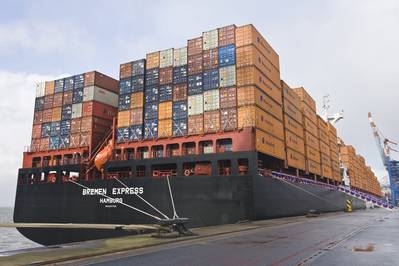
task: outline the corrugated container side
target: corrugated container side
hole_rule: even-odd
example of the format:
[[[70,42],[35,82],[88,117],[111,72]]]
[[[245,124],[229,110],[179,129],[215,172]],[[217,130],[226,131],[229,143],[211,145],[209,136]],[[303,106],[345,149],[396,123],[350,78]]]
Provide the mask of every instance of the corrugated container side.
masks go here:
[[[277,138],[259,129],[256,129],[256,150],[263,153],[267,154],[280,159],[285,160],[286,155],[284,147],[284,142]]]
[[[116,135],[116,139],[117,143],[121,143],[128,142],[129,140],[129,133],[130,135],[129,127],[123,127],[121,128],[117,128]]]
[[[82,115],[82,108],[83,104],[81,103],[77,103],[79,104],[73,104],[72,107],[72,117],[71,117],[72,119],[76,118],[80,118]]]
[[[320,142],[317,137],[314,136],[307,131],[305,129],[305,134],[304,138],[305,142],[306,145],[311,147],[318,151],[320,150]]]
[[[84,87],[84,83],[85,75],[83,74],[78,74],[74,76],[74,89],[79,89]]]
[[[172,67],[173,65],[174,59],[173,61],[174,50],[173,48],[165,50],[161,51],[160,52],[160,68]]]
[[[32,130],[32,138],[38,139],[36,138],[41,138],[41,126],[40,124],[38,125],[33,125]]]
[[[84,88],[83,97],[83,102],[95,101],[109,105],[114,107],[118,107],[118,94],[116,94],[112,92],[96,86],[90,86]]]
[[[178,85],[174,85],[173,88],[173,101],[180,101],[187,100],[187,84],[180,84]]]
[[[256,87],[254,86],[246,86],[237,88],[237,102],[238,106],[255,105],[261,107],[265,111],[271,114],[279,120],[282,121],[283,117],[282,107],[270,97],[265,93]]]
[[[146,86],[145,89],[145,102],[147,103],[158,102],[159,100],[159,87],[156,85],[152,85],[150,86]]]
[[[64,79],[57,79],[59,80],[55,80],[55,82],[54,93],[58,93],[63,92],[64,84]]]
[[[320,141],[320,152],[328,156],[330,156],[330,150],[329,145],[325,144],[324,142]]]
[[[73,90],[73,97],[72,102],[73,104],[82,103],[83,101],[83,92],[84,88],[77,88]],[[56,101],[55,97],[54,96],[54,106]]]
[[[150,120],[157,119],[158,117],[158,103],[154,102],[156,103],[152,103],[146,104],[145,105],[144,115],[146,120]]]
[[[187,81],[187,66],[185,65],[186,66],[174,67],[173,70],[173,83],[176,84],[186,83]]]
[[[307,145],[305,145],[306,157],[306,158],[318,163],[320,163],[321,162],[320,155],[319,151],[318,151],[315,149]]]
[[[188,135],[199,135],[204,133],[203,128],[204,119],[202,113],[201,115],[189,116],[188,121]]]
[[[219,70],[217,69],[213,69],[211,70],[207,70],[203,72],[203,90],[210,90],[215,89],[219,87]]]
[[[333,175],[332,176],[332,171],[331,167],[323,165],[321,165],[321,175],[328,178],[332,179]]]
[[[140,92],[144,91],[144,84],[145,76],[143,75],[136,75],[138,76],[133,76],[131,82],[131,92]],[[122,94],[121,92],[120,94]]]
[[[132,76],[141,76],[145,74],[145,67],[146,63],[145,59],[140,59],[132,62]]]
[[[55,82],[53,81],[46,81],[45,84],[45,95],[55,94],[54,93]]]
[[[218,67],[218,49],[216,48],[214,49],[212,49],[204,51],[202,55],[203,68],[204,70],[213,69]]]
[[[40,146],[40,150],[43,151],[45,151],[49,149],[49,137],[43,137],[45,138],[41,138]]]
[[[36,85],[36,97],[41,97],[45,96],[45,83],[43,82],[37,82]]]
[[[323,142],[328,145],[329,141],[329,136],[324,132],[319,130],[318,132],[318,136],[321,142]]]
[[[137,141],[142,140],[143,136],[143,129],[142,125],[133,125],[129,127],[129,140],[132,141]]]
[[[143,108],[144,106],[144,93],[142,92],[135,92],[137,93],[132,93],[130,97],[130,107],[131,109],[136,108]]]
[[[219,47],[218,52],[218,62],[220,67],[222,67],[236,64],[236,49],[234,44],[230,44],[230,45]]]
[[[173,107],[172,105],[173,112],[172,110],[173,114],[172,116],[173,120],[177,120],[186,119],[188,115],[187,102],[185,101],[181,101],[179,102],[173,102]]]
[[[124,78],[126,79],[121,79],[119,82],[120,94],[127,94],[132,92],[132,87],[131,78]]]
[[[318,137],[318,129],[316,124],[311,120],[306,117],[304,117],[303,120],[303,125],[305,130],[311,133],[314,137]]]
[[[63,105],[62,108],[62,114],[61,118],[62,120],[66,120],[71,119],[72,115],[72,105]]]
[[[98,102],[93,101],[91,102],[87,102],[83,103],[82,110],[82,116],[92,116],[110,121],[112,121],[115,116],[116,118],[117,114],[117,109],[109,105]]]
[[[158,121],[158,138],[172,137],[172,119],[164,119]]]
[[[144,139],[156,139],[158,136],[158,120],[156,119],[153,119],[149,120],[145,120],[144,125]]]
[[[281,84],[283,96],[283,98],[291,103],[295,107],[300,110],[301,108],[301,101],[299,97],[288,85],[282,80],[281,79]]]
[[[43,120],[43,111],[37,111],[35,112],[34,113],[33,122],[34,126],[36,124],[41,124]]]
[[[228,87],[235,86],[236,84],[236,70],[235,66],[225,66],[227,67],[223,67],[219,68],[219,81],[220,87]]]
[[[52,120],[52,109],[47,109],[43,111],[43,123],[51,122]]]
[[[40,144],[41,140],[40,138],[38,139],[32,139],[31,142],[30,151],[32,152],[36,152],[40,151]]]
[[[293,91],[298,95],[302,102],[303,102],[315,112],[316,112],[316,103],[315,101],[303,87],[298,87],[300,88],[293,88]]]
[[[187,64],[187,45],[186,47],[178,48],[179,49],[174,49],[174,62],[173,66],[175,67],[182,66]]]
[[[63,120],[62,122],[61,120],[60,131],[61,135],[66,135],[70,134],[71,126],[71,120]]]
[[[73,91],[65,91],[63,94],[63,105],[68,105],[73,103]]]
[[[62,116],[62,108],[60,107],[56,107],[52,109],[51,117],[51,121],[53,122],[58,121],[60,121]],[[47,113],[46,111],[46,117],[48,117],[50,113],[49,112]],[[45,119],[48,120],[48,118]]]
[[[158,120],[161,120],[168,119],[172,118],[172,101],[168,101],[170,102],[165,102],[159,103],[159,104],[158,111],[159,109],[158,116]]]
[[[118,116],[117,127],[120,128],[124,127],[128,127],[130,122],[130,111],[128,110],[124,111],[122,111],[118,112]]]
[[[64,91],[68,91],[73,90],[74,86],[74,76],[70,76],[72,77],[68,77],[64,79]]]
[[[80,133],[74,133],[76,134],[71,134],[70,137],[70,147],[72,148],[76,148],[80,147],[80,135],[81,137]]]
[[[309,159],[307,159],[307,169],[309,173],[312,173],[317,175],[321,175],[321,166],[320,164]]]
[[[206,91],[203,93],[204,105],[204,111],[209,111],[218,110],[219,108],[219,89],[214,89],[216,90],[210,90]]]
[[[127,78],[132,76],[132,62],[127,62],[129,63],[120,64],[120,69],[119,73],[120,73],[119,77],[122,79],[123,78]]]
[[[198,95],[194,95],[188,96],[188,115],[191,116],[201,114],[203,113],[203,94],[196,94]]]
[[[121,111],[130,109],[131,101],[131,95],[130,93],[128,94],[119,95],[119,97],[118,110]]]
[[[188,93],[189,97],[191,95],[201,94],[203,90],[202,91],[203,79],[202,74],[200,74],[198,75],[189,76],[188,79]]]
[[[79,133],[81,130],[81,118],[76,118],[78,119],[72,119],[71,122],[71,133]]]
[[[256,86],[264,92],[279,104],[282,105],[282,93],[280,88],[273,83],[262,73],[258,69],[253,66],[246,67],[242,67],[237,69],[237,86],[245,86],[252,85]]]
[[[219,46],[223,46],[236,43],[235,42],[235,34],[236,26],[234,25],[231,25],[220,28],[219,27],[218,33],[219,37],[218,42],[219,42]]]
[[[234,130],[237,129],[237,109],[235,108],[230,108],[226,109],[221,109],[220,112],[220,122],[221,130],[226,131]]]
[[[49,137],[51,134],[51,123],[43,123],[41,127],[41,137],[44,138]]]
[[[159,83],[159,70],[158,68],[154,68],[152,69],[146,70],[146,79],[145,86],[156,85],[160,84]]]
[[[212,49],[218,47],[218,31],[216,28],[215,30],[212,30],[205,32],[204,31],[202,37],[203,41],[203,50],[207,50]]]
[[[35,102],[34,111],[42,111],[44,108],[43,109],[44,105],[44,97],[37,97],[39,98],[35,98]]]
[[[61,123],[59,120],[58,122],[54,122],[50,123],[50,136],[56,136],[60,135],[61,131]]]
[[[173,82],[173,67],[167,67],[165,68],[161,68],[159,71],[159,83],[160,85],[169,84]]]
[[[209,133],[216,132],[220,130],[220,112],[218,111],[207,111],[209,112],[204,112],[204,133]]]
[[[193,38],[195,39],[188,40],[187,51],[187,55],[189,56],[194,55],[200,53],[202,53],[202,37],[196,37],[198,38]]]
[[[161,85],[159,88],[159,101],[162,102],[168,101],[172,101],[172,85]]]
[[[135,108],[130,110],[130,125],[142,125],[143,123],[143,108]]]
[[[198,55],[194,55],[188,56],[188,75],[192,75],[201,73],[202,71],[202,54],[196,54]]]
[[[287,165],[304,171],[306,170],[306,163],[305,156],[289,148],[288,147],[286,151],[287,153]]]
[[[94,71],[90,72],[88,72],[84,74],[84,86],[86,87],[93,86],[97,86],[117,94],[119,93],[118,81],[108,76],[98,72]]]
[[[44,103],[43,108],[46,109],[51,109],[53,107],[53,103],[54,97],[53,95],[48,95],[44,97]]]
[[[146,56],[146,69],[159,68],[160,60],[160,52],[158,51],[159,52],[148,53]]]
[[[284,103],[284,112],[299,123],[303,124],[302,123],[303,119],[303,115],[301,111],[297,108],[289,101],[288,101],[285,97],[283,101]]]
[[[188,133],[188,122],[187,118],[183,118],[185,119],[173,119],[172,124],[173,136],[186,136]]]
[[[305,155],[305,147],[304,140],[298,136],[291,132],[287,130],[285,130],[285,142],[287,147],[290,148],[300,154]]]
[[[221,88],[219,92],[220,98],[220,108],[223,109],[235,107],[237,106],[237,91],[235,87],[231,87],[227,88]]]

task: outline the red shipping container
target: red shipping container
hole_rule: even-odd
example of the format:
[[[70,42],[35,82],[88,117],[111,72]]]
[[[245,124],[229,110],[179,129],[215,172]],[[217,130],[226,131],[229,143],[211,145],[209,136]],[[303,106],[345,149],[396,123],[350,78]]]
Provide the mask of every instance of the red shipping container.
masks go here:
[[[71,133],[79,133],[81,130],[81,118],[76,118],[78,119],[72,119],[71,122]]]
[[[235,130],[237,127],[237,109],[235,108],[231,108],[227,109],[222,109],[220,112],[221,129],[224,131],[226,131]]]
[[[67,91],[63,93],[63,105],[67,105],[72,104],[73,95],[73,91]]]
[[[41,124],[43,119],[43,112],[41,111],[36,111],[38,112],[34,112],[33,124]]]
[[[63,102],[63,94],[62,92],[60,93],[54,94],[53,107],[61,107]]]
[[[196,115],[194,116],[189,116],[188,121],[188,135],[192,135],[203,134],[203,121],[204,123],[203,115]]]
[[[53,107],[53,103],[54,97],[53,95],[48,95],[44,97],[44,109],[51,109]]]
[[[202,72],[202,54],[198,54],[196,55],[188,56],[188,75],[198,74]]]
[[[216,132],[220,130],[220,115],[219,111],[211,111],[207,112],[204,112],[204,133],[207,133]]]
[[[117,108],[101,103],[93,101],[89,102],[84,102],[82,106],[82,116],[84,117],[89,116],[93,116],[105,119],[112,120],[117,114]]]
[[[180,101],[187,100],[187,84],[180,84],[178,85],[174,85],[173,90],[173,101]]]
[[[143,108],[136,108],[131,110],[130,119],[130,125],[138,125],[143,124]]]
[[[220,102],[220,107],[221,109],[226,108],[236,107],[237,105],[237,95],[236,88],[234,87],[231,87],[227,88],[221,88],[219,92]]]
[[[52,121],[52,114],[53,110],[51,109],[46,109],[48,110],[44,110],[43,113],[43,121],[42,119],[43,123],[53,122]]]
[[[189,56],[197,54],[202,53],[202,37],[197,37],[199,38],[193,38],[195,39],[188,40],[187,51],[187,55]]]
[[[49,150],[49,139],[48,137],[46,138],[41,138],[40,143],[40,151],[45,151]]]
[[[98,72],[94,71],[90,72],[88,72],[84,74],[84,85],[85,87],[92,86],[97,86],[110,91],[114,92],[118,94],[119,92],[119,82],[116,80],[110,77]]]
[[[169,84],[173,82],[173,67],[166,67],[168,68],[163,68],[159,69],[159,81],[160,85]]]
[[[203,52],[203,69],[206,70],[213,69],[218,67],[218,48],[214,48],[216,49],[212,49],[204,51]]]
[[[41,138],[41,126],[40,124],[38,125],[33,125],[32,130],[32,138],[37,139],[37,138]]]
[[[31,142],[30,151],[32,152],[36,152],[40,151],[41,140],[40,138],[38,139],[32,139]]]
[[[95,117],[83,117],[81,123],[81,132],[92,132],[101,133],[104,135],[110,129],[112,125],[112,121]]]
[[[75,133],[70,135],[70,145],[68,145],[72,148],[75,148],[80,147],[80,133]]]

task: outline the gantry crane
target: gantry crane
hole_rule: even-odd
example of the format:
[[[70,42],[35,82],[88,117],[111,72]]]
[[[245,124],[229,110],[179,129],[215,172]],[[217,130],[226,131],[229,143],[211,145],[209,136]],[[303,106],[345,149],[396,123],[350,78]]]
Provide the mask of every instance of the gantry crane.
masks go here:
[[[388,173],[390,185],[391,193],[391,198],[393,205],[397,206],[399,199],[398,187],[399,177],[399,161],[391,160],[391,152],[398,152],[396,149],[392,148],[392,145],[397,145],[397,143],[388,139],[388,138],[384,137],[378,129],[372,118],[370,111],[368,117],[373,133],[377,146],[379,152],[384,166]]]

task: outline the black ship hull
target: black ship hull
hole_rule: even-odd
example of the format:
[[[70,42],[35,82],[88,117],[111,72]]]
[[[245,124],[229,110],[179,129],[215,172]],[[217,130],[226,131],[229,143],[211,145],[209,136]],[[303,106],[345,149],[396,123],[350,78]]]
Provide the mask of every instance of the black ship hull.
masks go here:
[[[258,175],[254,167],[250,167],[250,171],[244,175],[232,174],[228,176],[211,175],[207,176],[187,176],[179,175],[170,177],[171,187],[178,216],[189,218],[189,227],[197,227],[233,223],[246,220],[255,220],[302,215],[313,209],[323,212],[331,212],[344,210],[346,199],[352,199],[354,209],[365,208],[365,203],[338,191],[330,190],[317,186],[301,184],[291,185],[280,180]],[[57,183],[27,184],[18,185],[17,190],[14,214],[14,222],[38,223],[77,223],[100,224],[153,224],[157,222],[154,218],[147,216],[128,207],[111,201],[100,195],[92,195],[94,190],[88,191],[81,186],[70,182],[55,182]],[[79,181],[80,184],[91,189],[103,189],[109,197],[121,200],[126,204],[157,216],[162,216],[136,196],[134,192],[142,188],[142,197],[170,218],[174,215],[166,178],[162,177],[130,177],[118,179],[132,190],[123,192],[123,185],[115,179],[87,181]],[[26,237],[38,243],[45,245],[59,244],[126,235],[131,233],[119,230],[79,229],[19,228],[18,230]],[[33,169],[21,169],[19,173],[29,172]]]

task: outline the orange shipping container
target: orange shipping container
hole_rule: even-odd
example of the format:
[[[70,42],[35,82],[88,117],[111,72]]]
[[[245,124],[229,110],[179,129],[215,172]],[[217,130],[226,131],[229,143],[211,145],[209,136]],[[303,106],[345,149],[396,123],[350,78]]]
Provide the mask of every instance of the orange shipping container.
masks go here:
[[[321,162],[320,153],[320,152],[316,150],[309,146],[305,145],[306,156],[305,156],[306,158],[316,162],[319,163]]]
[[[116,117],[117,109],[114,107],[109,105],[94,101],[90,101],[92,102],[84,102],[82,106],[82,116],[93,116],[109,120],[113,120],[114,117]]]
[[[306,131],[303,133],[305,133],[304,137],[305,143],[306,145],[311,147],[318,151],[320,150],[320,143],[318,139],[308,132]]]
[[[97,86],[109,91],[113,92],[117,94],[119,93],[119,82],[116,80],[108,76],[98,72],[94,71],[90,72],[88,72],[84,74],[84,87],[93,86]]]
[[[324,142],[327,146],[329,143],[329,136],[323,131],[319,129],[318,132],[318,136],[321,142]]]
[[[146,55],[146,69],[159,68],[160,60],[160,53],[159,51],[157,52],[150,53]]]
[[[31,143],[30,150],[32,152],[36,152],[40,151],[40,146],[41,140],[40,138],[38,139],[31,139]]]
[[[220,114],[218,110],[216,111],[212,111],[204,112],[204,133],[207,133],[216,132],[220,130]]]
[[[131,77],[132,75],[132,62],[130,62],[128,63],[120,64],[120,77],[121,79]]]
[[[321,153],[321,164],[327,166],[331,167],[331,161],[329,155],[324,155],[326,154]]]
[[[33,125],[32,130],[32,138],[36,139],[41,138],[41,125]]]
[[[276,85],[280,87],[280,74],[278,69],[274,67],[258,49],[253,45],[247,45],[249,46],[238,47],[236,50],[236,62],[237,68],[242,67],[249,66],[253,65],[272,81]]]
[[[287,164],[290,168],[291,167],[305,171],[306,168],[304,167],[306,166],[305,157],[304,155],[293,150],[289,148],[287,148]]]
[[[284,141],[284,131],[282,122],[278,120],[258,107],[253,105],[251,106],[244,106],[238,108],[238,128],[251,127],[259,128],[268,133]]]
[[[284,112],[292,118],[296,120],[298,123],[302,124],[303,119],[303,115],[300,109],[296,108],[295,105],[294,105],[286,99],[284,97]]]
[[[55,82],[56,81],[46,81],[45,84],[45,95],[49,95],[54,94]]]
[[[53,105],[53,107],[61,107],[63,103],[63,94],[62,92],[60,93],[54,94]]]
[[[73,95],[73,91],[65,91],[63,94],[63,105],[67,105],[72,104]]]
[[[44,110],[43,113],[43,123],[53,122],[52,121],[52,116],[53,110],[51,109],[46,109],[48,110]]]
[[[247,25],[241,26],[236,28],[236,46],[239,47],[248,45],[252,44],[256,46],[260,51],[270,62],[275,68],[279,69],[279,56],[265,39],[256,29],[251,23]]]
[[[165,68],[161,68],[159,71],[159,84],[162,85],[169,84],[173,82],[173,67],[169,67]]]
[[[53,106],[54,95],[48,95],[44,97],[44,109],[51,109]]]
[[[246,67],[242,67],[237,69],[237,86],[244,86],[253,85],[259,88],[279,104],[282,105],[282,94],[280,84],[277,86],[273,83],[263,74],[259,70],[253,66]]]
[[[203,115],[197,115],[193,116],[189,116],[188,121],[188,135],[192,135],[203,134],[203,125],[204,121],[203,119]]]
[[[334,152],[330,152],[330,157],[332,161],[340,162],[339,161],[339,154]]]
[[[285,132],[286,139],[285,137],[285,142],[287,147],[290,148],[303,155],[305,155],[305,149],[304,140],[296,135],[287,130]]]
[[[130,125],[139,125],[143,124],[143,108],[135,108],[130,110]]]
[[[282,80],[281,79],[281,84],[283,96],[283,98],[287,100],[298,109],[301,109],[300,101],[301,103],[301,101],[299,97],[288,85]]]
[[[321,175],[328,178],[333,179],[332,170],[330,166],[321,165]]]
[[[51,121],[53,122],[60,121],[62,116],[62,108],[60,107],[56,107],[52,109],[52,113],[51,117],[52,115]]]
[[[202,54],[198,54],[194,55],[188,56],[188,75],[200,74],[202,71]]]
[[[138,108],[143,108],[144,106],[144,93],[142,92],[131,93],[131,109]]]
[[[71,133],[79,133],[81,130],[81,118],[76,118],[78,119],[72,119],[71,122]]]
[[[43,119],[43,112],[41,111],[37,111],[35,112],[34,113],[33,124],[41,124]]]
[[[169,102],[165,102],[159,103],[159,107],[158,110],[159,110],[158,114],[158,118],[159,120],[168,119],[172,118],[172,101],[167,101]]]
[[[309,119],[306,117],[305,116],[303,120],[304,122],[304,129],[308,132],[312,134],[313,136],[318,138],[318,129],[315,123],[314,123]]]
[[[303,87],[298,87],[300,88],[293,88],[294,92],[298,95],[302,102],[303,102],[315,112],[316,112],[316,103],[315,101],[308,93]]]
[[[336,139],[337,134],[337,130],[331,123],[327,122],[327,127],[328,129],[331,134],[332,137],[333,135]]]
[[[202,42],[202,37],[197,37],[199,38],[193,38],[195,39],[188,40],[187,51],[187,55],[189,56],[197,54],[202,53],[202,46],[203,40]]]
[[[234,44],[235,42],[235,34],[236,26],[234,25],[230,25],[218,29],[218,40],[219,46],[225,46],[229,44]]]
[[[258,151],[277,158],[282,159],[280,160],[285,160],[286,154],[285,155],[284,143],[283,141],[259,129],[256,129],[256,150]]]
[[[307,168],[308,172],[313,174],[320,175],[321,175],[321,165],[318,163],[311,160],[307,159]]]
[[[283,114],[281,105],[276,102],[266,94],[256,87],[254,86],[246,86],[244,87],[237,88],[237,102],[238,106],[256,105],[261,108],[265,111],[271,114],[279,120],[282,121],[283,119]]]
[[[320,152],[328,156],[330,156],[330,150],[329,145],[325,144],[324,142],[320,141]]]
[[[118,112],[118,121],[117,126],[118,128],[123,127],[128,127],[130,122],[130,111],[128,110],[126,111],[122,111]]]
[[[163,138],[172,136],[172,119],[164,119],[158,121],[158,136],[159,138]]]
[[[301,138],[304,138],[304,133],[303,126],[299,123],[287,115],[285,115],[284,124],[285,130],[289,130],[291,132],[295,134]]]
[[[340,172],[336,171],[333,171],[332,173],[333,179],[339,182],[343,181],[342,180],[342,178]]]

